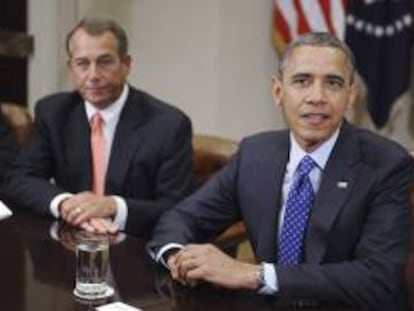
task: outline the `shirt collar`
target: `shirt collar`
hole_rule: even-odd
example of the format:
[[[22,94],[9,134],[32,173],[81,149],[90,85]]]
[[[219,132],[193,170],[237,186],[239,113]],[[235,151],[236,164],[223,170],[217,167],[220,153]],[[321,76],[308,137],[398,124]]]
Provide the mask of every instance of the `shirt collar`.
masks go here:
[[[111,104],[106,107],[107,108],[102,109],[98,109],[89,102],[85,100],[85,107],[88,120],[89,122],[93,115],[97,112],[99,112],[106,124],[112,123],[110,122],[119,117],[120,113],[124,106],[129,93],[129,88],[128,84],[125,84],[122,92],[119,98]]]
[[[297,142],[291,131],[290,134],[290,142],[289,161],[292,168],[294,172],[304,156],[309,155],[316,163],[321,170],[324,170],[329,157],[338,138],[340,129],[338,128],[331,137],[315,150],[310,153],[305,152],[300,146]]]

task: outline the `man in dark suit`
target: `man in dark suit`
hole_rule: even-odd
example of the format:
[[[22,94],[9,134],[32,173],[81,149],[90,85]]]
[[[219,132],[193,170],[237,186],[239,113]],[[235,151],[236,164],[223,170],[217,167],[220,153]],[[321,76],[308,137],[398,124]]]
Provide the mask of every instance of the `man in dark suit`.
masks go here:
[[[148,236],[160,215],[178,201],[190,193],[193,183],[191,143],[191,124],[187,116],[177,109],[127,84],[126,80],[131,68],[131,58],[127,51],[127,39],[124,30],[113,21],[100,19],[84,19],[67,35],[68,69],[77,91],[52,95],[39,101],[35,110],[35,132],[32,139],[22,150],[8,179],[7,197],[12,205],[62,219],[71,224],[93,232],[114,232],[121,230]]]
[[[154,230],[153,238],[148,247],[154,259],[168,266],[174,279],[184,284],[194,285],[204,281],[232,289],[250,289],[303,305],[318,303],[341,304],[381,310],[403,310],[408,305],[404,280],[404,270],[409,251],[410,229],[410,186],[414,176],[412,164],[406,151],[396,144],[366,131],[354,128],[344,120],[345,111],[355,100],[353,55],[344,43],[326,33],[312,33],[298,38],[289,45],[280,60],[278,72],[274,79],[273,92],[276,105],[282,109],[289,129],[255,135],[242,141],[238,153],[226,167],[200,190],[163,215]],[[256,257],[260,264],[251,264],[237,261],[210,244],[201,244],[209,241],[232,223],[243,219]]]

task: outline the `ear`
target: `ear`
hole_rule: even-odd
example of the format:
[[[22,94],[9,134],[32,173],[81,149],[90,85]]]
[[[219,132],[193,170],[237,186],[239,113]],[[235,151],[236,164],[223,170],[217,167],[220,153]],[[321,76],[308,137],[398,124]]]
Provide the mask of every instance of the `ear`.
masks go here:
[[[67,76],[71,81],[73,78],[73,73],[71,64],[71,60],[69,57],[66,62],[67,69],[66,73],[67,71]]]
[[[276,107],[280,107],[282,105],[283,91],[282,83],[281,78],[280,78],[276,75],[274,75],[272,79],[273,80],[272,87],[272,95],[274,103]]]
[[[352,84],[350,86],[350,93],[348,101],[347,108],[348,110],[353,108],[355,104],[356,105],[361,104],[360,102],[365,100],[364,95],[363,93],[362,95],[363,90],[359,87],[358,82],[354,80]]]
[[[132,63],[132,56],[131,58],[130,54],[126,54],[122,56],[121,57],[121,61],[125,68],[128,74],[130,72]]]

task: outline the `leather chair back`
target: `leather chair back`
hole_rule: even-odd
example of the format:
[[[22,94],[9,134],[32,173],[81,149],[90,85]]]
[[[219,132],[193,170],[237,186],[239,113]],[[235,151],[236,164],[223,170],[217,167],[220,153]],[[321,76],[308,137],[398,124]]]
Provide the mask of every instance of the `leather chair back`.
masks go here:
[[[30,136],[32,131],[33,124],[33,120],[30,114],[26,108],[13,103],[4,102],[0,104],[1,112],[5,118],[6,121],[12,129],[14,133],[16,140],[19,145],[23,144]]]
[[[203,185],[209,178],[220,170],[224,166],[228,163],[230,159],[236,151],[238,146],[237,142],[233,140],[215,136],[207,135],[199,135],[193,135],[193,159],[194,165],[198,186]]]
[[[198,185],[201,186],[210,178],[219,171],[222,167],[226,165],[237,150],[238,144],[236,141],[226,138],[208,135],[199,135],[201,134],[193,136],[193,161]],[[230,227],[218,237],[215,239],[214,243],[231,255],[236,256],[238,246],[247,239],[245,227],[242,222],[238,222]]]

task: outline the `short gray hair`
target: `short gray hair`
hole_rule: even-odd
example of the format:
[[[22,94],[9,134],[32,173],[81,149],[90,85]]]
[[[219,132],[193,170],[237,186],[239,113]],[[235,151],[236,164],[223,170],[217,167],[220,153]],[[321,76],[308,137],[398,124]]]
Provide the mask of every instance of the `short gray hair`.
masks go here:
[[[117,40],[118,42],[118,52],[120,56],[127,54],[128,50],[128,41],[127,36],[125,31],[119,24],[114,21],[110,19],[95,17],[86,17],[81,20],[66,36],[66,49],[69,56],[70,56],[70,48],[69,50],[70,41],[77,30],[82,29],[86,31],[89,35],[96,36],[100,35],[107,31],[112,32]]]
[[[282,53],[279,58],[278,69],[277,73],[281,78],[286,67],[292,53],[296,48],[304,46],[327,47],[335,48],[341,50],[345,54],[346,58],[351,74],[351,83],[354,79],[355,67],[355,59],[353,54],[349,47],[342,41],[335,36],[325,32],[312,32],[299,36],[290,42]]]

